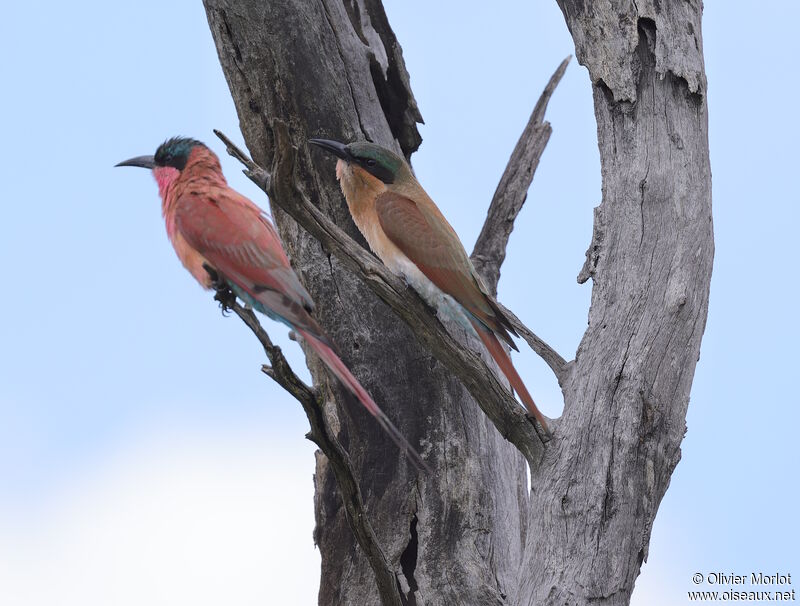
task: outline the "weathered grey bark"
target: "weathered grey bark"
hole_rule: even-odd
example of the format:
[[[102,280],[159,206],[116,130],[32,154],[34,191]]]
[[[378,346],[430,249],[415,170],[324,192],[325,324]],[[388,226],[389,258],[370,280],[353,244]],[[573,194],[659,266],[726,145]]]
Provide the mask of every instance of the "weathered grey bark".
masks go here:
[[[507,398],[482,383],[497,383],[468,357],[460,358],[441,340],[442,332],[421,307],[334,226],[326,226],[325,214],[363,245],[348,215],[327,160],[309,155],[305,142],[310,135],[349,140],[366,137],[410,155],[420,141],[414,122],[419,119],[398,46],[378,0],[273,0],[205,0],[209,22],[238,111],[244,137],[257,163],[274,171],[262,184],[273,196],[274,215],[295,267],[318,304],[318,318],[342,350],[343,358],[411,442],[419,444],[434,473],[419,477],[360,410],[343,399],[335,384],[334,428],[350,453],[364,503],[366,516],[406,604],[626,604],[647,549],[652,521],[679,456],[689,392],[706,316],[713,247],[705,94],[699,6],[682,3],[560,1],[581,63],[588,67],[593,83],[603,175],[603,201],[596,211],[594,236],[580,280],[594,281],[589,326],[574,361],[568,363],[530,334],[525,337],[556,371],[565,395],[565,411],[543,453],[539,439],[505,408]],[[320,604],[396,604],[397,596],[383,585],[377,594],[375,557],[368,563],[350,529],[360,521],[347,518],[327,459],[318,456],[315,535],[323,560]],[[531,494],[527,494],[524,460],[483,415],[469,394],[480,394],[483,407],[533,464]],[[510,228],[482,238],[493,259],[504,249]],[[456,365],[461,358],[481,380],[480,387]],[[487,272],[488,282],[498,278],[502,255]],[[309,359],[315,382],[326,381],[320,367]],[[511,224],[522,202],[511,205]]]
[[[520,598],[524,604],[627,604],[642,562],[647,556],[652,522],[679,458],[691,385],[706,321],[713,252],[710,170],[708,148],[706,90],[701,37],[702,3],[652,0],[591,2],[558,0],[575,41],[578,61],[587,67],[593,84],[603,182],[603,199],[595,214],[594,234],[579,281],[594,279],[589,325],[579,347],[565,394],[565,408],[558,431],[534,476]]]
[[[497,604],[513,589],[522,555],[522,538],[528,499],[525,461],[481,412],[464,387],[361,282],[274,204],[274,217],[295,268],[317,303],[317,317],[341,350],[342,357],[406,437],[420,448],[436,474],[418,475],[359,408],[341,400],[337,411],[342,440],[355,466],[367,511],[387,558],[410,603]],[[309,155],[306,140],[314,135],[347,141],[367,137],[410,155],[420,140],[414,123],[418,116],[399,49],[379,2],[360,2],[285,0],[272,2],[208,0],[204,3],[225,74],[231,88],[245,140],[255,161],[262,166],[273,166],[275,119],[287,124],[292,145],[300,150],[294,175],[316,206],[363,245],[341,197],[330,160]],[[331,471],[324,460],[318,458],[315,538],[323,558],[320,604],[379,604],[374,575],[350,532]],[[313,360],[310,364],[315,380],[324,380],[325,375]]]
[[[486,219],[471,255],[471,259],[476,268],[483,277],[491,293],[496,296],[501,266],[505,258],[507,244],[517,216],[522,209],[536,169],[552,132],[551,125],[544,120],[545,112],[550,99],[562,77],[571,58],[567,57],[558,67],[535,106],[527,124],[515,147],[490,203]]]

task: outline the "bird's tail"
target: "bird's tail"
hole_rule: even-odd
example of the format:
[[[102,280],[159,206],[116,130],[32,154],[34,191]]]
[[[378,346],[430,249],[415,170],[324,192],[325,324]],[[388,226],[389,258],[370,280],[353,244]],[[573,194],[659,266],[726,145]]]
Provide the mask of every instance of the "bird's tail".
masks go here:
[[[478,321],[470,318],[472,324],[481,340],[501,370],[507,378],[512,387],[518,394],[528,410],[539,422],[546,433],[550,434],[545,418],[539,410],[512,363],[508,354],[493,332]]]
[[[296,329],[315,351],[331,371],[339,380],[365,407],[376,419],[382,428],[418,469],[430,472],[430,468],[416,451],[408,442],[378,406],[331,347],[306,331],[296,328]]]

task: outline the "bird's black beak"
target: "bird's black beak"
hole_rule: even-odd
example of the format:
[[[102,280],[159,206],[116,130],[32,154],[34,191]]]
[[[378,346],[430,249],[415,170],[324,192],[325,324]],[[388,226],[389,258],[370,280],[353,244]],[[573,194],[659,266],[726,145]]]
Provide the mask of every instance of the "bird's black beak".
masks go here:
[[[352,156],[347,149],[345,144],[335,141],[324,139],[309,139],[309,143],[317,146],[333,154],[338,157],[347,161],[351,160]]]
[[[116,167],[129,166],[140,167],[150,169],[152,169],[156,166],[154,156],[150,155],[140,156],[129,159],[119,163],[115,165]]]

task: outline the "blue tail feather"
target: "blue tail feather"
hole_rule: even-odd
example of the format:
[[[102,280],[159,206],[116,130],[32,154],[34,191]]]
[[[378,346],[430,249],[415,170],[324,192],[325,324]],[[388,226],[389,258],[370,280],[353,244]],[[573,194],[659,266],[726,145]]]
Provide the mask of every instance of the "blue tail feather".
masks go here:
[[[295,327],[287,320],[266,307],[252,296],[236,284],[230,283],[229,284],[232,290],[236,295],[240,299],[257,311],[265,315],[271,319],[280,322],[284,324],[293,330]]]

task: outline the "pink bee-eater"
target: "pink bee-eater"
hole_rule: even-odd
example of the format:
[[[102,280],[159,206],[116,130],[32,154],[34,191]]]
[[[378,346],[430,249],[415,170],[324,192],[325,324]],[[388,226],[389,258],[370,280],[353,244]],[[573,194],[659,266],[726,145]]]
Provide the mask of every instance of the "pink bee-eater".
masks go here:
[[[217,156],[201,142],[188,138],[172,138],[160,145],[154,156],[140,156],[121,162],[116,166],[133,166],[151,169],[158,185],[168,236],[182,264],[204,288],[211,289],[215,283],[212,273],[229,285],[236,295],[262,313],[289,326],[304,339],[338,379],[369,411],[398,446],[407,453],[418,467],[426,467],[421,459],[332,349],[332,343],[312,315],[313,301],[292,269],[274,227],[259,207],[227,185]]]

